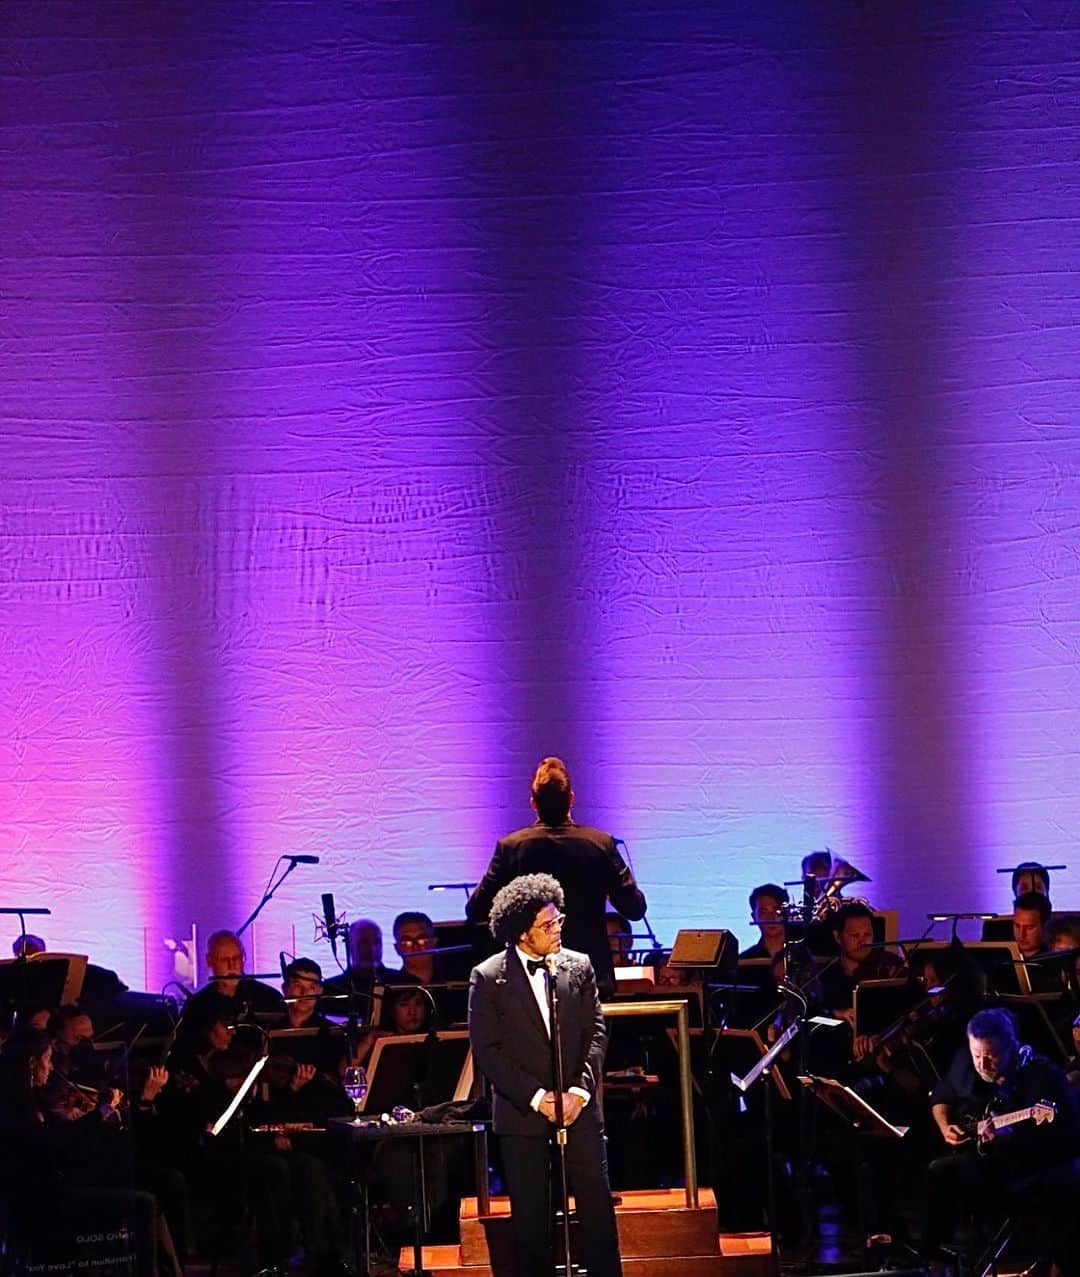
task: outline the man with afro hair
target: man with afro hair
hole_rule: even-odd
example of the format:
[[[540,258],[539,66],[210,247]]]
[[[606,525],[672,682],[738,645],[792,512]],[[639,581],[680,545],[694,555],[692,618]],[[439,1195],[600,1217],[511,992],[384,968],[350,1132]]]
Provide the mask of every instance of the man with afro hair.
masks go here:
[[[549,1277],[553,1271],[551,1170],[556,1122],[556,1086],[547,984],[552,979],[558,1004],[564,1089],[562,1099],[568,1178],[575,1199],[583,1257],[590,1277],[621,1277],[621,1267],[614,1210],[609,1186],[602,1115],[597,1094],[607,1039],[590,957],[561,947],[564,892],[553,876],[540,873],[516,877],[495,894],[489,913],[489,926],[504,950],[474,968],[470,980],[469,1027],[475,1062],[493,1086],[494,1131],[499,1143],[511,1206],[518,1277]]]

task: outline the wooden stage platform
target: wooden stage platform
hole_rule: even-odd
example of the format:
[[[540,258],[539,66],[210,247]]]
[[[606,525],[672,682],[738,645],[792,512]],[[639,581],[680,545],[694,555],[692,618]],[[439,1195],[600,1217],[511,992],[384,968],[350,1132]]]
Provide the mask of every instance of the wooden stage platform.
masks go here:
[[[765,1233],[718,1235],[716,1231],[716,1208],[712,1190],[700,1189],[698,1207],[687,1207],[682,1189],[623,1191],[616,1211],[625,1277],[770,1277],[770,1236]],[[515,1277],[508,1198],[491,1198],[489,1214],[479,1217],[476,1198],[467,1198],[462,1201],[460,1245],[424,1247],[424,1268],[440,1277]],[[401,1251],[400,1269],[411,1271],[413,1259],[411,1248]]]

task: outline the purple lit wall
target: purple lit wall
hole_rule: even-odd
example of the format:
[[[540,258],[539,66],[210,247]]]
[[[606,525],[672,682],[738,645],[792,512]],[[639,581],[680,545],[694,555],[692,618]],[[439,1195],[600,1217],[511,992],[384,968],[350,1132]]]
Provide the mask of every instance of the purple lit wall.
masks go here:
[[[995,908],[1009,897],[993,867],[1024,858],[1069,862],[1054,901],[1077,906],[1080,694],[1080,264],[1076,5],[636,4],[570,6],[14,3],[3,7],[0,401],[0,904],[49,904],[52,946],[88,950],[138,987],[170,973],[163,937],[237,923],[252,909],[279,852],[319,854],[321,865],[296,871],[257,924],[254,964],[274,968],[281,947],[311,952],[319,892],[385,923],[406,906],[454,915],[425,885],[478,876],[497,834],[527,820],[527,777],[544,752],[569,758],[584,818],[626,838],[662,940],[680,925],[729,925],[747,939],[745,894],[757,880],[792,878],[804,851],[825,843],[873,875],[873,902],[898,907],[910,932],[928,908]]]

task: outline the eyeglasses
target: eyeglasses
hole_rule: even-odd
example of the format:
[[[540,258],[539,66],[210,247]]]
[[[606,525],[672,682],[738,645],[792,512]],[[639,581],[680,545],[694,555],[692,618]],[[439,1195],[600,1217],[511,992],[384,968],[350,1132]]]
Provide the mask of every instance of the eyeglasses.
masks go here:
[[[412,937],[402,937],[397,942],[397,947],[402,950],[426,949],[434,946],[436,942],[434,938],[426,936]]]
[[[537,924],[537,928],[547,934],[553,934],[557,929],[561,929],[565,921],[566,915],[561,913],[542,923]]]

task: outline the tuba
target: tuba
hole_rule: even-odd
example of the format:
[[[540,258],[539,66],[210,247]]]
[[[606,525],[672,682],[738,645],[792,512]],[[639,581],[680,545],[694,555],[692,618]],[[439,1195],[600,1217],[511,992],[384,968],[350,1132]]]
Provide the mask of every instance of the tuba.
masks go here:
[[[846,903],[860,903],[872,908],[869,901],[863,897],[843,897],[841,893],[847,884],[870,882],[869,876],[841,858],[833,861],[829,876],[820,894],[815,901],[813,911],[813,920],[819,922],[827,920],[832,912],[836,911]]]

